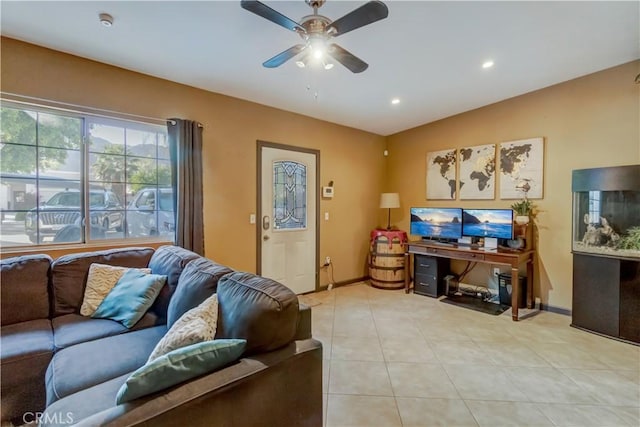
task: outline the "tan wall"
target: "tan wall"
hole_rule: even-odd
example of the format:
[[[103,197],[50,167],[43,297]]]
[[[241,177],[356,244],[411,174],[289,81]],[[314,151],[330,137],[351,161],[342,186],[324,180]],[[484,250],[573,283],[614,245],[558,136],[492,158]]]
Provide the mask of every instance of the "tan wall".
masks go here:
[[[321,201],[321,213],[330,212],[330,221],[320,220],[320,257],[331,256],[334,262],[336,282],[364,276],[369,230],[377,225],[379,209],[377,205],[384,178],[384,137],[163,80],[9,39],[3,37],[1,49],[1,89],[5,92],[132,114],[159,118],[178,117],[196,120],[204,124],[203,166],[204,170],[205,250],[208,257],[239,270],[252,271],[256,270],[255,225],[249,224],[249,215],[256,212],[256,141],[261,140],[321,150],[321,186],[334,180],[335,198]],[[322,272],[320,283],[326,286],[327,276]]]
[[[640,61],[620,66],[393,135],[387,138],[151,77],[12,40],[2,38],[1,90],[7,92],[151,117],[180,117],[198,120],[204,124],[205,235],[207,256],[240,270],[255,271],[255,227],[248,222],[249,214],[256,211],[256,139],[321,150],[321,186],[334,180],[336,195],[332,200],[321,200],[321,213],[330,212],[330,221],[321,220],[321,257],[329,255],[334,261],[336,282],[364,276],[369,230],[386,222],[386,213],[377,208],[380,191],[399,191],[403,208],[392,210],[392,223],[408,230],[409,223],[408,206],[508,207],[512,201],[445,202],[425,201],[426,152],[436,150],[540,136],[545,138],[545,195],[537,204],[540,211],[537,219],[538,251],[535,291],[548,305],[571,308],[571,170],[582,168],[640,163],[640,88],[632,82],[640,70]],[[478,268],[470,280],[486,281],[487,268]],[[386,160],[381,154],[386,146],[391,151]],[[329,283],[323,271],[320,284]]]
[[[426,201],[426,152],[535,137],[545,137],[544,184],[544,199],[535,201],[540,211],[536,219],[538,258],[536,269],[535,292],[548,305],[571,309],[572,289],[571,223],[571,172],[575,169],[633,164],[640,163],[640,86],[633,83],[640,70],[640,61],[636,61],[429,124],[388,137],[389,156],[387,188],[398,188],[405,206],[509,207],[512,201]],[[392,219],[406,229],[410,225],[408,208],[392,212]],[[485,267],[471,278],[486,281],[489,268]]]

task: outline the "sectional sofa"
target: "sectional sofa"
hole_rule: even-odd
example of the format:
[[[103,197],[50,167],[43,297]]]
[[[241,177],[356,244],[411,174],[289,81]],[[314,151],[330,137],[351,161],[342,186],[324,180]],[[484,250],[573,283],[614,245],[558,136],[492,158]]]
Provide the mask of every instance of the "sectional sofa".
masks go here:
[[[154,251],[150,248],[130,248],[69,255],[54,260],[45,255],[32,255],[1,260],[1,326],[0,335],[2,420],[13,420],[21,423],[38,420],[42,426],[67,425],[92,426],[173,426],[178,425],[215,426],[322,426],[322,345],[311,337],[311,309],[300,304],[295,294],[282,284],[248,273],[237,272],[179,247],[164,246]],[[167,318],[170,306],[182,305],[183,311],[195,306],[216,292],[219,311],[215,339],[240,338],[247,342],[240,359],[218,370],[122,404],[116,404],[116,394],[132,372],[144,365],[157,343],[167,333]],[[79,315],[89,268],[94,263],[140,268],[148,267],[153,274],[167,275],[167,281],[153,305],[130,330],[114,320],[98,319]]]

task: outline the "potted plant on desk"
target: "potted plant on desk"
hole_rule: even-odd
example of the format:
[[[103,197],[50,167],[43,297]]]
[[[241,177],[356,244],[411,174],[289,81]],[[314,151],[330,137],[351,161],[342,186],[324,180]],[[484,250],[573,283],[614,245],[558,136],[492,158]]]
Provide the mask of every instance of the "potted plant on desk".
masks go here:
[[[515,218],[515,222],[520,225],[525,225],[529,223],[531,211],[533,206],[531,201],[526,198],[518,202],[512,204],[511,207],[514,211],[516,215]]]

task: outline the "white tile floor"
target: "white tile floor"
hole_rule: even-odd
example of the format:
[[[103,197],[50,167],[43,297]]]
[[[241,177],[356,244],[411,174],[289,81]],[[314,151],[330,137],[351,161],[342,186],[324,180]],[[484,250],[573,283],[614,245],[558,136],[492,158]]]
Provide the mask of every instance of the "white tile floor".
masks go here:
[[[301,297],[302,301],[321,302],[312,308],[314,338],[324,342],[324,402],[326,427],[347,426],[491,426],[640,426],[640,347],[604,338],[569,327],[570,317],[544,312],[519,322],[512,322],[510,315],[493,316],[442,303],[435,299],[399,291],[377,290],[363,283]]]

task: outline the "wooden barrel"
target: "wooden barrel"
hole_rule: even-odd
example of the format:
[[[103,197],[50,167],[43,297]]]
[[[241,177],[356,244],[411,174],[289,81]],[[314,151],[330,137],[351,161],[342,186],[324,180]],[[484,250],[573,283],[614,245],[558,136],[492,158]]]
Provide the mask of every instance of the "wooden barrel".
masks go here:
[[[406,232],[395,230],[373,230],[371,233],[369,263],[369,270],[370,282],[372,286],[381,289],[400,289],[404,288],[405,245],[407,242],[407,237]]]

